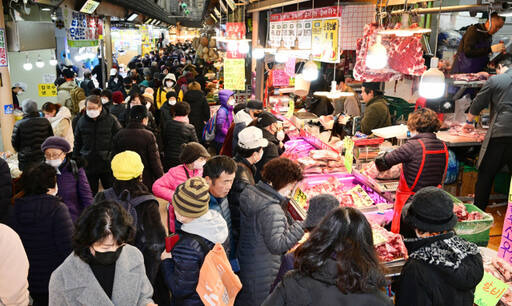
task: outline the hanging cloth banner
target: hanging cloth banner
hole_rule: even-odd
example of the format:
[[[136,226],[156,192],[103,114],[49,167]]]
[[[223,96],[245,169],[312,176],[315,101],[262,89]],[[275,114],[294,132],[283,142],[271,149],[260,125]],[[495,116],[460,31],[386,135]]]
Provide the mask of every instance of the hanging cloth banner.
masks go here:
[[[68,8],[62,8],[64,23],[66,28],[68,45],[70,47],[89,47],[98,46],[98,40],[103,36],[103,21],[100,17],[95,17],[72,10]]]

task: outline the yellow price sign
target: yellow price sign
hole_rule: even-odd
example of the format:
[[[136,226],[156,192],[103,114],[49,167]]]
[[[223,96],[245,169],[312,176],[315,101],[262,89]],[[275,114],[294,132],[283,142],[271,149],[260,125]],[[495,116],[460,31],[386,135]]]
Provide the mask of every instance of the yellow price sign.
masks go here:
[[[38,95],[41,97],[53,97],[57,96],[57,89],[55,85],[55,84],[50,83],[48,84],[38,84]]]
[[[474,299],[474,303],[479,306],[493,306],[497,304],[508,288],[509,286],[508,284],[495,277],[491,274],[487,272],[484,272],[484,275],[481,281],[477,286],[475,290]]]
[[[224,89],[235,90],[245,90],[245,59],[236,59],[224,58]]]
[[[287,118],[291,118],[293,115],[295,108],[294,104],[294,100],[292,99],[290,99],[288,103],[289,103],[288,106],[288,110],[286,114],[286,116]]]
[[[307,203],[307,196],[298,186],[293,196],[293,200],[302,208],[304,209],[306,207]]]
[[[353,154],[354,142],[351,138],[351,137],[346,136],[343,141],[343,145],[345,150],[344,160],[344,164],[348,172],[348,173],[352,173],[353,163]]]

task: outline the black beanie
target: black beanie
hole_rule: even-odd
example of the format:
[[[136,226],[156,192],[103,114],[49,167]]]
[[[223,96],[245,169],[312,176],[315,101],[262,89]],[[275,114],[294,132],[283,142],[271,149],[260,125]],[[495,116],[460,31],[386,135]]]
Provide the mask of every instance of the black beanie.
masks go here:
[[[142,105],[135,105],[131,107],[130,112],[130,120],[134,120],[140,122],[145,118],[149,117],[148,116],[148,114],[146,106]]]

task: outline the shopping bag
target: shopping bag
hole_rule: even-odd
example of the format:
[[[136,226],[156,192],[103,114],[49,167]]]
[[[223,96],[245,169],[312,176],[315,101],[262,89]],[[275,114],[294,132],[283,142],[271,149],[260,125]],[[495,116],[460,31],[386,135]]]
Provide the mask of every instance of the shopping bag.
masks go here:
[[[233,272],[225,251],[221,244],[217,243],[211,251],[206,256],[200,271],[198,284],[196,290],[202,301],[207,306],[230,306],[234,305],[235,299],[242,286],[241,282],[236,274]]]

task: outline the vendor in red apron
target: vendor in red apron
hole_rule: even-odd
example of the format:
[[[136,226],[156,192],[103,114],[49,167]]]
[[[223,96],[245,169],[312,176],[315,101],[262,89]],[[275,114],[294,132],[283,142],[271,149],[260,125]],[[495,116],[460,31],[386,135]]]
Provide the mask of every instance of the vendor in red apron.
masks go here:
[[[445,143],[438,139],[434,133],[438,131],[441,125],[436,113],[429,109],[421,108],[409,115],[407,125],[412,137],[403,145],[399,148],[378,157],[375,162],[376,166],[379,171],[384,171],[401,162],[402,166],[399,184],[397,191],[391,230],[396,233],[400,233],[400,222],[402,209],[404,205],[413,194],[424,187],[431,186],[441,187],[445,176],[448,164],[448,151]]]

